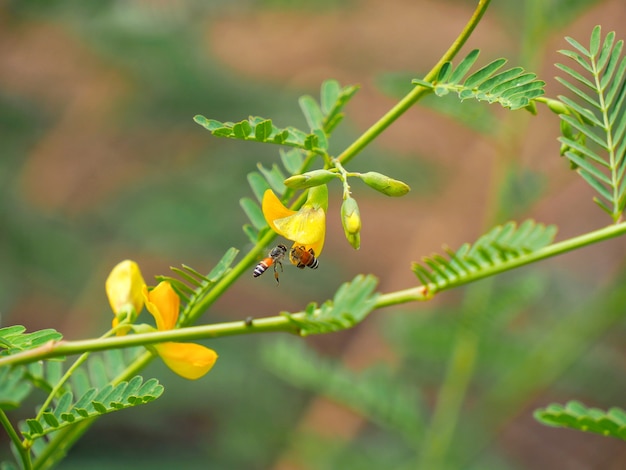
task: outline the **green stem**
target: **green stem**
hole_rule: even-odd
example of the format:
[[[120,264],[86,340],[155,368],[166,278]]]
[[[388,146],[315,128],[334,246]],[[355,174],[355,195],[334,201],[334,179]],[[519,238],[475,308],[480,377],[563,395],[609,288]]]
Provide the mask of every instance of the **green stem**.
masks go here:
[[[264,332],[281,332],[298,333],[292,323],[284,316],[254,319],[252,326],[247,326],[245,321],[239,321],[189,327],[179,329],[91,340],[67,341],[52,343],[20,353],[0,358],[0,366],[30,363],[44,359],[93,351],[131,347],[167,341],[185,341]],[[551,245],[537,251],[467,277],[453,286],[470,283],[480,279],[581,248],[585,246],[622,235],[626,233],[626,222],[607,227]],[[375,304],[374,309],[416,301],[428,300],[438,288],[435,284],[379,295]],[[306,314],[302,312],[291,314],[296,318],[304,318]],[[142,356],[141,361],[149,360]]]
[[[367,130],[348,147],[337,158],[341,163],[346,164],[351,160],[362,150],[420,99],[433,90],[421,86],[417,86]],[[491,0],[480,0],[472,16],[462,31],[457,38],[433,68],[424,76],[424,81],[432,82],[435,79],[444,63],[452,60],[468,39],[484,14]]]
[[[448,283],[441,287],[435,284],[429,285],[433,293],[442,290],[446,290],[491,276],[549,258],[599,242],[620,236],[626,233],[626,222],[613,225],[550,245],[531,253],[510,260],[492,267],[487,267],[475,273],[470,273],[457,281]]]
[[[445,458],[452,441],[468,386],[474,373],[480,338],[474,327],[480,316],[485,310],[489,302],[492,287],[487,283],[470,290],[465,302],[467,307],[462,309],[466,313],[464,320],[459,327],[443,384],[439,392],[436,405],[429,428],[423,442],[421,456],[418,468],[426,470],[437,468],[445,468]]]
[[[0,424],[2,424],[19,455],[22,463],[22,467],[26,470],[32,469],[32,465],[29,452],[24,446],[21,441],[20,437],[5,413],[4,410],[0,409]]]

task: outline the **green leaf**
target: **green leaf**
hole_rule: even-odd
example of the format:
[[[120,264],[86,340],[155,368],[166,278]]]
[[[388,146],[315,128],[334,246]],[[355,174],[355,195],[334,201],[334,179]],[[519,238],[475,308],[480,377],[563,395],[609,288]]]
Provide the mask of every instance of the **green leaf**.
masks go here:
[[[343,119],[343,110],[345,106],[358,90],[358,86],[348,86],[341,88],[339,84],[336,80],[326,80],[322,85],[320,94],[321,110],[324,115],[323,126],[316,128],[323,130],[326,136],[330,135],[335,128]]]
[[[497,226],[477,240],[473,245],[465,244],[455,252],[446,249],[447,258],[440,255],[435,255],[423,258],[422,263],[414,263],[413,271],[423,285],[427,285],[430,293],[460,285],[506,270],[510,264],[518,262],[521,258],[549,245],[553,240],[556,233],[556,227],[539,224],[531,220],[527,220],[518,227],[513,221],[501,226]]]
[[[302,150],[293,148],[287,151],[280,149],[280,155],[283,165],[290,175],[298,174],[302,171],[302,167],[304,160],[305,156]]]
[[[258,163],[257,167],[271,187],[277,195],[282,195],[285,193],[286,187],[283,182],[286,178],[278,166],[274,164],[270,170],[265,168],[262,164]]]
[[[261,203],[265,192],[268,189],[270,189],[270,186],[266,179],[258,172],[255,171],[248,173],[247,178],[249,184],[258,202]]]
[[[19,367],[6,367],[0,368],[0,409],[5,411],[18,408],[23,400],[29,395],[33,387],[31,383],[24,379],[26,368],[17,366]]]
[[[158,281],[165,280],[169,281],[181,297],[182,306],[179,324],[183,326],[189,322],[189,316],[194,308],[228,272],[239,251],[234,248],[230,248],[208,274],[204,275],[198,271],[188,266],[184,265],[180,268],[172,267],[172,271],[184,279],[182,281],[178,278],[163,276],[157,276]],[[247,205],[259,207],[252,199],[244,198],[248,200]],[[249,209],[253,211],[256,209]]]
[[[156,399],[163,393],[163,388],[155,379],[151,379],[139,386],[144,381],[140,376],[136,376],[129,382],[121,382],[115,388],[108,384],[100,390],[92,388],[74,403],[72,394],[68,391],[57,401],[54,409],[44,412],[39,419],[27,419],[25,424],[22,428],[22,433],[26,439],[34,440],[72,424],[104,414],[123,409],[147,403]]]
[[[455,84],[459,82],[469,71],[472,66],[476,61],[480,52],[478,49],[474,49],[467,55],[455,69],[448,80],[449,83]]]
[[[310,96],[306,95],[300,97],[299,102],[300,107],[311,130],[322,129],[323,127],[324,116],[320,107],[316,101]]]
[[[244,197],[240,199],[240,205],[255,228],[260,229],[266,226],[268,222],[266,222],[260,206],[256,202],[249,198]]]
[[[323,115],[329,115],[333,110],[341,97],[342,90],[338,81],[336,80],[327,80],[322,83],[320,95],[321,108]]]
[[[36,331],[29,333],[25,333],[26,328],[20,325],[15,325],[10,327],[0,328],[0,355],[14,354],[18,352],[39,347],[51,341],[58,341],[62,339],[62,334],[53,329],[47,329]]]
[[[273,125],[272,120],[254,116],[237,123],[227,122],[221,122],[198,115],[194,117],[194,121],[208,130],[215,136],[241,140],[251,140],[264,143],[268,143],[282,145],[305,149],[305,141],[313,135],[304,132],[293,127],[289,127],[282,129]]]
[[[314,303],[309,304],[305,310],[304,315],[297,316],[287,312],[280,312],[285,316],[298,328],[301,336],[331,332],[350,328],[364,319],[374,307],[378,294],[374,293],[377,282],[376,278],[370,275],[366,276],[359,275],[350,282],[342,284],[336,293],[332,301],[327,301],[318,308]]]
[[[272,134],[273,125],[271,119],[263,120],[256,125],[254,129],[255,135],[256,140],[262,142],[267,141]]]
[[[245,234],[248,238],[249,240],[252,244],[256,244],[258,242],[259,238],[259,231],[249,224],[245,224],[242,228]]]
[[[475,72],[466,79],[464,85],[469,88],[477,87],[491,76],[505,64],[506,64],[507,60],[503,58],[495,60],[479,69],[479,70]]]
[[[558,404],[551,404],[544,408],[536,410],[534,413],[535,418],[540,422],[546,425],[556,427],[564,427],[581,431],[595,433],[620,439],[626,440],[626,412],[619,408],[610,408],[608,412],[595,408],[588,408],[581,403],[576,401],[570,401],[565,406]]]

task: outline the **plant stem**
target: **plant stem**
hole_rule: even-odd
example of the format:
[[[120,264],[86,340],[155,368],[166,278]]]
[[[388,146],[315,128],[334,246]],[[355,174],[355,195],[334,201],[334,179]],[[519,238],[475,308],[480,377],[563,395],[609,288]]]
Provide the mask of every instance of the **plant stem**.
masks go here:
[[[402,99],[340,154],[336,159],[341,163],[346,164],[411,107],[421,98],[433,90],[418,85]],[[434,67],[424,76],[424,81],[432,82],[435,79],[444,63],[452,60],[468,39],[484,14],[491,0],[480,0],[472,16],[462,31],[457,38],[443,55]]]
[[[0,409],[0,423],[4,428],[13,444],[21,459],[22,467],[26,470],[32,469],[32,464],[30,458],[29,452],[22,444],[20,437],[5,413],[4,410]]]
[[[179,329],[123,336],[117,336],[104,339],[53,342],[28,351],[0,358],[0,366],[30,363],[44,359],[86,352],[137,346],[167,341],[185,341],[264,332],[281,332],[298,333],[292,323],[284,315],[254,319],[252,326],[247,326],[245,321],[229,322],[189,327]],[[480,279],[581,248],[585,246],[619,236],[626,233],[626,223],[613,225],[554,244],[526,255],[468,277],[453,286],[471,283]],[[375,304],[374,309],[416,301],[429,300],[438,287],[433,284],[427,285],[379,295]],[[291,314],[296,318],[305,318],[305,312]],[[142,356],[141,361],[147,360]]]
[[[445,468],[445,459],[453,438],[466,392],[474,372],[478,353],[480,337],[475,328],[480,316],[487,308],[492,290],[489,282],[475,286],[469,291],[465,301],[466,307],[461,309],[466,314],[459,326],[443,384],[439,392],[436,405],[428,431],[424,440],[418,468],[425,470],[436,468]]]

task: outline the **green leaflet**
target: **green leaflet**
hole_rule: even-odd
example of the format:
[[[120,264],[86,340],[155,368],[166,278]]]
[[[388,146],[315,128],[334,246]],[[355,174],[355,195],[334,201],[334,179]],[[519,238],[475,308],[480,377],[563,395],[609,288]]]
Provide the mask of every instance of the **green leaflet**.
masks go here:
[[[565,406],[558,404],[551,404],[544,408],[536,410],[534,413],[535,418],[540,422],[549,426],[570,428],[586,432],[590,432],[626,440],[626,411],[615,407],[605,411],[595,408],[588,408],[581,403],[576,401],[570,401]]]

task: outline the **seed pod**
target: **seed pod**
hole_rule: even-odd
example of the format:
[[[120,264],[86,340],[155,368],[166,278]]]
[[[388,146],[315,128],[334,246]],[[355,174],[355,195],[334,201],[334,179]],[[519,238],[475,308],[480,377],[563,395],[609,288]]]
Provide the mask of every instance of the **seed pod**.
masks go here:
[[[369,186],[378,191],[388,196],[395,197],[399,197],[405,195],[410,191],[410,187],[404,182],[396,180],[377,172],[368,172],[361,175],[361,179]]]
[[[565,104],[560,101],[552,99],[547,99],[546,103],[549,109],[556,114],[567,114],[567,115],[571,114],[569,109]]]
[[[294,189],[304,189],[325,184],[338,176],[337,173],[331,172],[327,170],[320,169],[304,173],[300,175],[295,175],[288,178],[283,183],[288,187]]]

